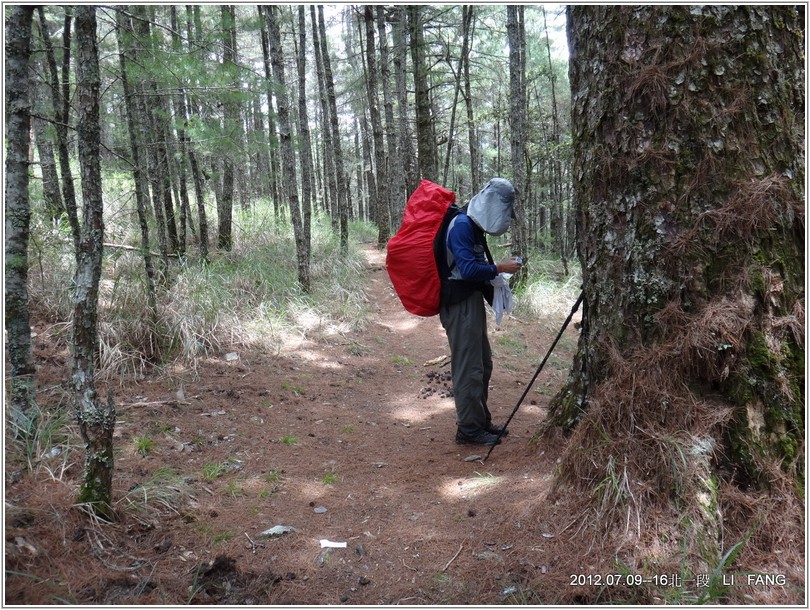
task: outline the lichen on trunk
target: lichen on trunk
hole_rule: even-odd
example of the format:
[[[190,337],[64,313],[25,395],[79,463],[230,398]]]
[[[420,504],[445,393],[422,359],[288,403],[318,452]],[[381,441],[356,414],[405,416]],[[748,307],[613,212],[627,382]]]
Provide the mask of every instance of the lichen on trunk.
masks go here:
[[[105,404],[99,400],[95,385],[95,365],[98,354],[98,296],[101,273],[104,233],[102,187],[100,167],[100,142],[99,101],[100,85],[95,6],[81,6],[76,8],[76,38],[81,42],[77,51],[77,82],[76,98],[79,111],[77,129],[82,195],[84,202],[84,221],[81,231],[72,298],[74,308],[72,330],[72,380],[77,418],[81,434],[85,442],[85,466],[78,496],[79,502],[86,504],[96,513],[107,518],[113,518],[112,498],[113,448],[112,439],[115,422],[115,411],[111,394]]]
[[[561,428],[571,437],[560,467],[560,483],[591,491],[595,500],[615,477],[606,465],[623,464],[624,471],[616,502],[625,512],[641,505],[676,505],[692,515],[691,536],[707,566],[718,559],[720,523],[709,508],[722,502],[718,496],[719,482],[766,490],[774,481],[773,463],[779,464],[783,475],[803,483],[802,461],[804,426],[803,135],[798,117],[804,112],[802,36],[795,7],[659,6],[578,6],[569,9],[575,202],[578,212],[578,253],[583,271],[585,305],[578,351],[566,387],[553,399],[546,429]],[[709,454],[694,447],[711,447]]]

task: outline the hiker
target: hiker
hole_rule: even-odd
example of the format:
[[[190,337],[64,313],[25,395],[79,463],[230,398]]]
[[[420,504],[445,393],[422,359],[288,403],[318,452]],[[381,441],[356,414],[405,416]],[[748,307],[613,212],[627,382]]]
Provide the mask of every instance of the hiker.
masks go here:
[[[501,273],[516,273],[522,266],[519,258],[512,257],[495,264],[487,246],[485,234],[500,236],[508,230],[513,218],[514,188],[508,180],[496,177],[491,179],[483,189],[470,200],[450,223],[446,236],[447,275],[441,278],[440,320],[448,339],[451,355],[451,370],[457,419],[456,442],[460,444],[494,445],[500,442],[499,435],[509,432],[492,423],[490,412],[487,405],[488,387],[493,367],[492,355],[487,333],[487,322],[484,299],[492,304],[494,288],[491,281]]]

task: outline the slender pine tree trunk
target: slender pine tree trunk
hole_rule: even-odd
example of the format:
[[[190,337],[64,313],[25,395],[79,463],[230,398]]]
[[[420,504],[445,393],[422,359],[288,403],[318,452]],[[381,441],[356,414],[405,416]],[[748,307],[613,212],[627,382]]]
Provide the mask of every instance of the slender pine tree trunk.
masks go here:
[[[402,164],[405,183],[405,199],[401,204],[399,217],[400,219],[408,196],[418,187],[419,181],[418,171],[415,162],[416,156],[408,127],[409,121],[407,89],[407,46],[406,42],[407,32],[407,14],[404,6],[398,6],[395,10],[397,17],[393,28],[394,64],[396,85],[398,137],[401,153]]]
[[[341,138],[339,127],[335,87],[327,41],[325,22],[323,12],[323,5],[318,5],[318,24],[320,36],[324,75],[330,112],[329,112],[334,148],[336,174],[337,180],[338,204],[340,219],[340,248],[343,255],[348,254],[348,227],[350,207],[349,188],[349,182],[344,166]]]
[[[274,91],[278,106],[279,129],[283,170],[282,175],[283,190],[290,212],[296,244],[298,280],[305,292],[310,291],[306,252],[309,244],[304,244],[304,235],[298,191],[296,165],[292,139],[292,126],[284,67],[284,57],[278,20],[280,8],[275,6],[265,7],[269,49],[275,86]]]
[[[420,177],[434,182],[438,180],[437,157],[432,114],[431,109],[424,37],[422,19],[423,7],[416,5],[408,5],[407,9],[415,91],[416,124],[417,138],[417,149]]]
[[[49,69],[51,97],[54,110],[57,149],[63,194],[63,199],[71,228],[75,251],[78,252],[79,235],[80,231],[78,215],[78,209],[70,163],[68,140],[68,131],[70,116],[69,93],[70,37],[71,11],[66,8],[65,23],[63,38],[67,45],[63,49],[62,81],[60,85],[55,55],[45,15],[44,9],[41,5],[38,9],[40,31],[40,35],[45,46],[47,64]]]
[[[301,284],[307,287],[311,286],[310,270],[311,262],[311,229],[313,173],[310,131],[307,107],[308,99],[306,88],[306,57],[307,53],[306,36],[306,17],[304,7],[299,5],[298,10],[299,39],[298,66],[298,115],[301,146],[299,156],[302,172],[302,222],[301,257],[303,261],[301,266],[306,279]]]
[[[9,423],[13,425],[18,436],[26,436],[38,418],[35,397],[35,368],[32,353],[30,318],[28,303],[28,248],[31,214],[28,190],[29,182],[29,165],[28,158],[31,102],[29,68],[33,6],[14,6],[7,17],[5,31],[6,43],[5,80],[6,99],[5,106],[6,128],[5,199],[5,328],[9,360],[10,404]]]
[[[78,43],[76,67],[77,132],[83,203],[83,221],[73,295],[74,313],[72,339],[73,372],[72,379],[79,428],[85,443],[85,462],[77,501],[88,505],[98,514],[108,519],[113,517],[112,494],[112,480],[114,463],[113,440],[116,411],[110,394],[106,404],[98,397],[95,381],[95,366],[98,355],[98,302],[102,263],[104,229],[101,173],[100,168],[100,145],[101,139],[99,101],[101,79],[99,70],[95,6],[78,6],[76,10],[75,26]]]
[[[147,285],[147,301],[150,312],[152,328],[157,329],[157,302],[155,272],[150,248],[149,227],[147,210],[149,205],[148,194],[148,184],[142,163],[146,161],[142,151],[142,145],[137,124],[138,119],[137,102],[133,101],[133,91],[129,81],[128,62],[135,53],[131,39],[133,32],[130,18],[119,11],[116,15],[116,31],[118,42],[120,62],[120,74],[124,96],[132,160],[137,215],[141,236],[141,246]]]

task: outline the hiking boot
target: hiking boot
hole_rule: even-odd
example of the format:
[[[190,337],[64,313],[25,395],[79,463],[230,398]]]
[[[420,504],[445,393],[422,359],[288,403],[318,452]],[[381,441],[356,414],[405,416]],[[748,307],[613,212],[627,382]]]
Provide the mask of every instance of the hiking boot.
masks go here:
[[[503,426],[499,426],[494,424],[490,424],[485,430],[489,433],[497,436],[499,435],[502,437],[509,435],[509,430]]]
[[[495,445],[501,442],[497,435],[482,429],[482,430],[472,434],[465,434],[457,430],[455,440],[457,444],[486,445]]]

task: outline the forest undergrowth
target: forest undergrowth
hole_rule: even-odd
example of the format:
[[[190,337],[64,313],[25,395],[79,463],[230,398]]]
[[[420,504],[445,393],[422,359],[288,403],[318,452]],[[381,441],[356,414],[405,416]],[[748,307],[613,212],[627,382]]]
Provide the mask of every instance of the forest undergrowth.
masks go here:
[[[313,294],[304,296],[294,288],[293,240],[274,224],[242,217],[245,241],[204,268],[186,262],[162,298],[161,345],[148,344],[138,259],[130,252],[110,249],[104,283],[99,377],[118,395],[116,491],[119,525],[102,524],[72,503],[82,450],[63,383],[69,313],[49,276],[34,277],[37,330],[48,329],[40,367],[47,411],[24,445],[7,441],[6,480],[10,495],[7,541],[13,600],[34,603],[25,579],[40,583],[38,603],[470,603],[764,603],[793,603],[804,595],[801,509],[795,490],[765,495],[715,479],[717,504],[706,507],[722,516],[720,560],[712,565],[690,552],[700,534],[689,527],[698,520],[670,500],[705,489],[683,448],[693,446],[707,457],[714,450],[693,433],[723,423],[724,410],[702,413],[678,404],[671,417],[703,419],[690,437],[677,425],[651,421],[632,409],[612,415],[612,430],[582,426],[569,438],[540,430],[546,403],[563,384],[576,348],[577,324],[572,325],[516,419],[508,443],[496,449],[494,463],[465,465],[466,453],[443,441],[452,437],[451,394],[440,364],[428,376],[426,366],[447,347],[435,320],[417,320],[402,311],[391,290],[370,228],[357,225],[348,257],[342,257],[327,232],[314,235]],[[504,326],[492,330],[499,371],[493,381],[499,401],[496,417],[503,421],[579,292],[579,276],[561,277],[559,263],[531,256],[532,280],[517,293],[517,309]],[[287,545],[257,535],[283,517],[300,529],[337,537],[354,528],[354,555],[317,554],[302,535]],[[666,391],[666,385],[638,374],[642,367],[617,358],[613,394],[638,398]],[[94,585],[62,561],[84,544],[101,563]],[[40,271],[67,273],[68,259],[42,249]],[[119,547],[133,557],[131,583],[109,566]],[[301,512],[306,505],[336,516],[326,528]],[[749,573],[784,578],[772,586],[747,585]],[[582,435],[602,435],[602,441],[587,440],[598,451],[579,456]],[[641,438],[622,437],[629,417],[645,431]],[[431,486],[436,460],[451,480]],[[50,497],[46,502],[26,496],[38,486]],[[64,526],[45,535],[53,516]],[[400,430],[417,436],[401,447]],[[774,484],[788,481],[773,469]],[[669,469],[649,471],[663,461]],[[559,480],[560,465],[571,470]],[[592,482],[593,472],[609,474]],[[167,591],[180,586],[179,598]]]

